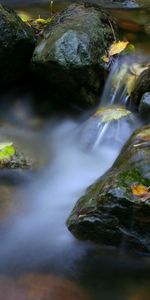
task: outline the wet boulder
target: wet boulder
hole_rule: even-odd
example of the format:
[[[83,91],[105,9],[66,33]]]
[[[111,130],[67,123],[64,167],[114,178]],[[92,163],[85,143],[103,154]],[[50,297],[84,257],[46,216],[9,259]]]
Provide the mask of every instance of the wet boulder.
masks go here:
[[[116,161],[110,170],[88,189],[86,194],[78,201],[67,221],[67,225],[69,229],[77,238],[85,240],[90,240],[100,244],[119,247],[125,250],[134,251],[138,253],[150,253],[150,189],[149,191],[150,183],[150,125],[137,130],[135,132],[123,148],[121,153]]]
[[[144,93],[141,99],[139,107],[139,111],[140,113],[148,116],[149,115],[150,117],[150,92],[146,92],[148,93]]]
[[[131,102],[135,103],[137,105],[141,104],[140,103],[140,101],[142,97],[145,93],[150,92],[150,67],[148,68],[141,73],[136,82],[135,85],[133,92],[131,94]]]
[[[26,72],[34,49],[35,44],[35,40],[34,35],[32,29],[23,22],[17,15],[13,10],[9,9],[4,6],[0,4],[0,85],[7,84],[9,82],[13,82],[18,79]]]
[[[117,27],[115,22],[102,10],[100,8],[88,7],[81,5],[74,4],[64,11],[56,16],[51,24],[46,27],[35,49],[32,61],[32,69],[41,79],[47,81],[51,95],[51,99],[60,100],[68,104],[74,104],[83,107],[88,107],[92,106],[99,101],[100,92],[103,87],[105,72],[105,63],[102,58],[114,40],[114,31],[117,37]]]

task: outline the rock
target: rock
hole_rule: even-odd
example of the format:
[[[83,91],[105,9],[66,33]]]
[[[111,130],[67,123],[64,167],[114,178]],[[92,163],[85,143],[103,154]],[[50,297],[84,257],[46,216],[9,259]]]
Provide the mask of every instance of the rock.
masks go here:
[[[94,5],[92,4],[94,4],[105,7],[114,8],[129,8],[146,7],[150,7],[150,6],[147,0],[88,0],[84,2],[86,2],[86,3]]]
[[[12,142],[8,142],[1,142],[0,145],[0,167],[1,169],[6,168],[14,169],[19,168],[23,169],[30,168],[32,165],[32,161],[19,150],[17,148]]]
[[[144,94],[148,92],[150,92],[150,67],[148,68],[141,73],[136,82],[135,85],[133,92],[131,94],[131,102],[135,103],[137,105],[141,104],[140,103],[140,101],[143,95]]]
[[[13,82],[18,79],[26,72],[34,49],[35,42],[34,35],[32,29],[23,22],[17,15],[13,10],[9,9],[4,6],[0,4],[0,85],[6,84],[13,81]]]
[[[101,107],[83,124],[79,133],[79,139],[81,140],[81,144],[83,145],[85,149],[97,147],[100,144],[109,143],[123,145],[125,139],[127,140],[129,137],[131,133],[131,128],[134,128],[136,125],[136,119],[134,115],[128,110],[120,106],[114,106],[116,105],[109,107]],[[121,130],[120,132],[117,131],[118,134],[116,136],[116,131],[118,127],[118,125]],[[124,132],[124,138],[123,140],[122,137],[122,129]],[[99,133],[101,133],[102,132],[105,131],[105,135]]]
[[[116,23],[103,11],[100,8],[88,7],[81,5],[74,4],[64,11],[55,17],[53,22],[49,26],[45,28],[44,32],[35,49],[32,61],[32,70],[42,79],[47,80],[51,95],[51,99],[60,100],[68,104],[73,103],[82,107],[89,107],[95,105],[99,100],[100,91],[103,87],[105,69],[106,65],[102,58],[114,40],[114,36],[113,29],[116,33],[117,29]]]
[[[150,92],[148,92],[144,94],[143,95],[140,102],[139,108],[139,112],[142,114],[150,114]]]
[[[150,253],[150,233],[149,229],[150,223],[150,194],[149,190],[150,184],[150,126],[147,126],[140,129],[135,132],[123,148],[120,155],[110,170],[88,189],[86,195],[79,199],[68,220],[67,225],[69,229],[77,238],[85,240],[90,240],[100,244],[120,247],[120,248],[132,251],[133,250],[138,253]]]

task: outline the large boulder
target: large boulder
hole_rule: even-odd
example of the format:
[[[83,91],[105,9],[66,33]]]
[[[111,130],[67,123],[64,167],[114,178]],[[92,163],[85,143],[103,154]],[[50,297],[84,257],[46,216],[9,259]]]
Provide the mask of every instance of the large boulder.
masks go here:
[[[32,29],[23,22],[17,15],[13,10],[7,8],[0,4],[0,85],[6,84],[9,82],[14,81],[19,78],[23,74],[26,72],[28,66],[34,49],[35,41],[34,35]]]
[[[67,225],[69,229],[78,239],[89,240],[102,244],[120,247],[124,249],[128,249],[133,250],[139,253],[150,253],[150,193],[149,189],[150,185],[150,125],[136,131],[135,132],[125,146],[124,146],[120,155],[113,166],[108,172],[89,188],[85,196],[79,199],[68,220]]]
[[[102,57],[107,51],[114,40],[114,32],[116,32],[116,24],[106,13],[99,8],[90,7],[74,4],[54,18],[53,22],[45,28],[44,32],[35,49],[32,61],[32,67],[35,73],[39,75],[41,79],[47,80],[52,99],[58,99],[63,101],[66,103],[73,103],[82,107],[92,106],[99,101],[100,92],[104,84],[105,63],[102,58]]]

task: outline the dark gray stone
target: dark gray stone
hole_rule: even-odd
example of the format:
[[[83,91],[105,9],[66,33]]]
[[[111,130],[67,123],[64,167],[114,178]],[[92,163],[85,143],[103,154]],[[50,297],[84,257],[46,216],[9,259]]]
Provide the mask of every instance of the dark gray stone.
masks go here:
[[[149,113],[150,115],[150,92],[148,92],[144,94],[141,99],[139,107],[139,111],[141,114],[145,113],[143,114],[147,114]]]
[[[84,7],[84,5],[72,5],[63,12],[56,16],[54,20],[44,31],[42,36],[35,49],[32,61],[32,67],[35,73],[45,78],[48,82],[51,93],[57,95],[59,99],[68,103],[74,103],[83,107],[92,106],[99,101],[100,92],[104,82],[105,64],[102,58],[114,40],[112,28],[113,26],[115,32],[117,31],[115,22],[103,11],[99,8],[89,7]]]
[[[142,72],[138,78],[135,84],[135,86],[133,92],[131,94],[131,103],[136,104],[138,106],[139,106],[141,99],[143,95],[144,94],[148,92],[150,92],[150,68],[148,68]]]
[[[0,85],[2,85],[20,78],[21,75],[24,74],[28,67],[34,49],[35,41],[33,32],[30,27],[25,24],[16,14],[13,10],[8,9],[0,4]]]
[[[137,252],[138,253],[150,253],[150,194],[149,190],[150,184],[150,125],[135,132],[123,149],[120,155],[113,166],[108,172],[89,188],[85,196],[79,199],[68,220],[67,225],[69,229],[77,238],[85,240],[90,240],[100,244],[115,246]],[[133,189],[140,185],[147,191],[137,194]]]

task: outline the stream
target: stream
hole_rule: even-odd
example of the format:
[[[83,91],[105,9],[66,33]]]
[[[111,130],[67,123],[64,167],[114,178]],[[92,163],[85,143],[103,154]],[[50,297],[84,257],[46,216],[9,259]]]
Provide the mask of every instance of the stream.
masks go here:
[[[37,118],[32,111],[32,93],[12,95],[8,91],[1,96],[3,104],[7,96],[13,99],[10,109],[5,102],[1,116],[1,134],[7,137],[12,136],[21,143],[28,145],[38,158],[40,158],[42,167],[34,174],[23,174],[20,185],[16,183],[20,175],[14,173],[14,182],[8,182],[9,191],[7,196],[14,206],[14,212],[1,222],[0,235],[1,244],[0,251],[0,289],[4,278],[9,278],[10,282],[6,283],[6,291],[11,289],[11,280],[18,283],[18,278],[32,275],[33,282],[34,274],[42,274],[38,285],[43,286],[42,276],[52,276],[61,279],[66,285],[72,282],[79,288],[83,289],[83,300],[149,300],[150,257],[128,256],[124,249],[120,250],[97,246],[89,242],[82,242],[75,239],[67,229],[65,222],[76,202],[85,192],[88,186],[90,185],[110,168],[120,152],[124,144],[135,129],[142,125],[135,113],[133,122],[128,123],[123,120],[118,120],[116,126],[102,126],[98,124],[92,147],[86,147],[85,129],[93,112],[80,113],[80,117],[68,116],[68,112],[56,115],[47,120]],[[114,73],[119,71],[122,61],[116,63],[106,83],[101,100],[101,106],[108,106],[112,108],[115,105],[127,106],[127,94],[122,82],[126,75],[126,70],[115,89],[113,89],[113,82]],[[8,0],[3,2],[15,7],[18,11],[25,11],[34,16],[40,9],[44,18],[47,14],[47,4],[41,5],[43,1],[39,1],[40,5],[35,1]],[[148,39],[144,32],[137,33],[127,28],[122,28],[138,48],[138,54],[132,59],[138,59],[139,51],[142,60],[149,58]],[[115,9],[112,14],[117,14],[117,18],[123,22],[125,18],[135,20],[138,14],[142,18],[137,20],[142,31],[144,19],[149,17],[145,9],[132,11],[127,10],[123,17],[120,10]],[[55,288],[59,290],[59,296],[54,294],[49,298],[37,295],[33,300],[74,300],[74,290],[69,290],[69,296],[65,292],[65,288],[58,284]],[[5,295],[0,290],[0,300],[17,300],[26,299],[12,293],[12,298]],[[3,197],[3,191],[3,180],[0,181],[0,190]],[[53,281],[52,279],[44,289],[50,288]],[[67,1],[61,5],[65,7]],[[141,48],[141,35],[143,44]],[[80,300],[80,296],[75,298]]]

